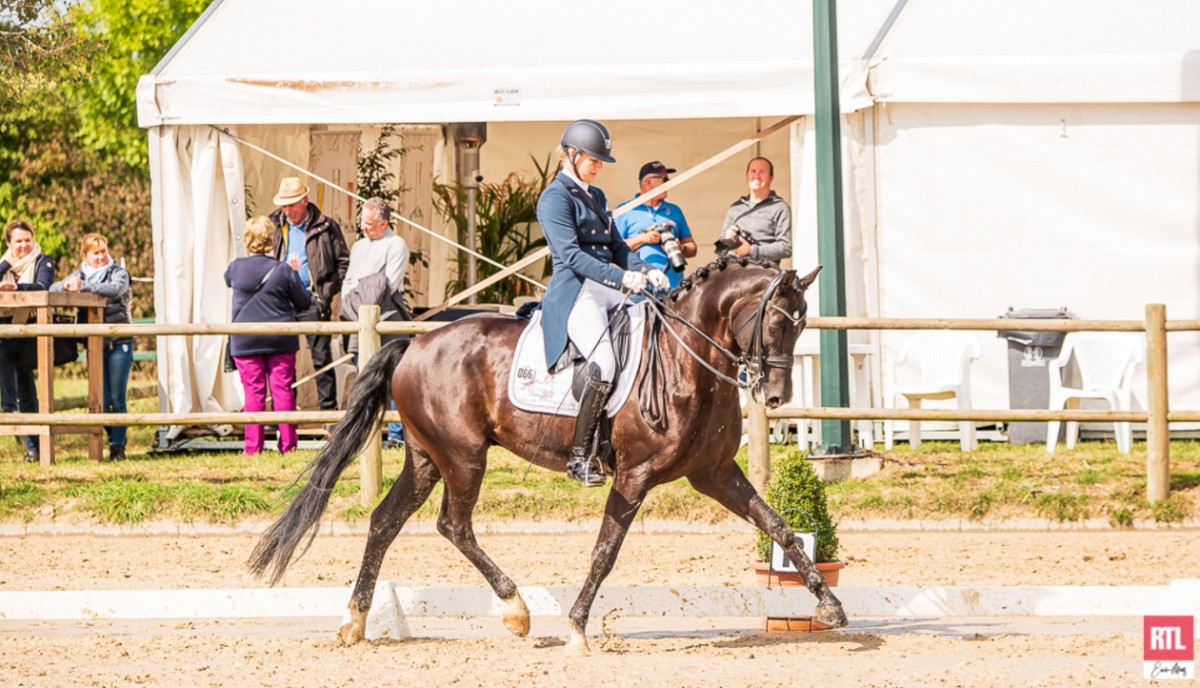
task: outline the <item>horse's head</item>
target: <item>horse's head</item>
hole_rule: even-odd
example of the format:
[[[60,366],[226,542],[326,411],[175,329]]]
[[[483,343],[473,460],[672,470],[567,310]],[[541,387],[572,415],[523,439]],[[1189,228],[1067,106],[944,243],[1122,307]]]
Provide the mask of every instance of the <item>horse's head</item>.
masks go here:
[[[803,277],[792,270],[786,270],[754,280],[754,286],[739,297],[731,310],[734,343],[746,363],[746,372],[754,394],[770,408],[778,408],[792,397],[792,370],[795,343],[805,326],[807,317],[806,290],[815,280],[822,267],[818,267]]]

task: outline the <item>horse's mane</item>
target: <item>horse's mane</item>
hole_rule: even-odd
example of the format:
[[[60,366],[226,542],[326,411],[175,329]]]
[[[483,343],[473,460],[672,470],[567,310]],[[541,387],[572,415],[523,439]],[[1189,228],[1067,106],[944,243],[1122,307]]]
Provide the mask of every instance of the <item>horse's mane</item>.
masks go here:
[[[687,293],[700,286],[713,271],[722,271],[734,264],[744,267],[748,267],[752,265],[776,271],[780,269],[775,265],[765,261],[744,256],[738,256],[727,253],[698,268],[680,281],[679,285],[668,293],[667,297],[674,302]]]

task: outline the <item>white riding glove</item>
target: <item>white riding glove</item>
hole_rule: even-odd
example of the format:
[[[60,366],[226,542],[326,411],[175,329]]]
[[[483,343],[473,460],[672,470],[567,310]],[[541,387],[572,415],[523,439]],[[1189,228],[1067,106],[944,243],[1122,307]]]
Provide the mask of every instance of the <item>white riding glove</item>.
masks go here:
[[[645,289],[648,283],[648,278],[644,273],[629,271],[623,273],[622,282],[622,286],[632,293],[639,293]]]
[[[653,269],[646,275],[650,283],[657,288],[661,290],[666,291],[670,289],[670,281],[666,274],[661,270]]]

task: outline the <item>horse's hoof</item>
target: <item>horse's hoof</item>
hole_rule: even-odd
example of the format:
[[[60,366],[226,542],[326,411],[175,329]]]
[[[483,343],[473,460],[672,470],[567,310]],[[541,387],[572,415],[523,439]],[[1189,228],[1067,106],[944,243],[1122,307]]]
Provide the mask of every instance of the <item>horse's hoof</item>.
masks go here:
[[[816,610],[816,616],[819,621],[833,628],[843,627],[848,625],[848,619],[842,607],[839,603],[822,603],[817,605]]]
[[[339,631],[339,637],[343,643],[348,646],[352,646],[360,641],[364,638],[364,633],[363,628],[359,625],[352,622],[342,625]]]
[[[585,636],[577,631],[572,630],[569,642],[566,646],[565,651],[568,656],[586,656],[590,654],[590,650]]]
[[[512,598],[505,600],[506,608],[503,618],[505,627],[513,634],[519,637],[526,637],[530,630],[530,617],[529,610],[518,592]]]

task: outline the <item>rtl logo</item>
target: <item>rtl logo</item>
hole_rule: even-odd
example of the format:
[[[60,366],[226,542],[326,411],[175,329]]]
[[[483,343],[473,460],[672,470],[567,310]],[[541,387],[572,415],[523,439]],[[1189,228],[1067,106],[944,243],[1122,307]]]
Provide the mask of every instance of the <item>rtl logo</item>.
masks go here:
[[[1144,620],[1144,677],[1149,679],[1194,678],[1195,674],[1194,661],[1194,616],[1146,616]]]

